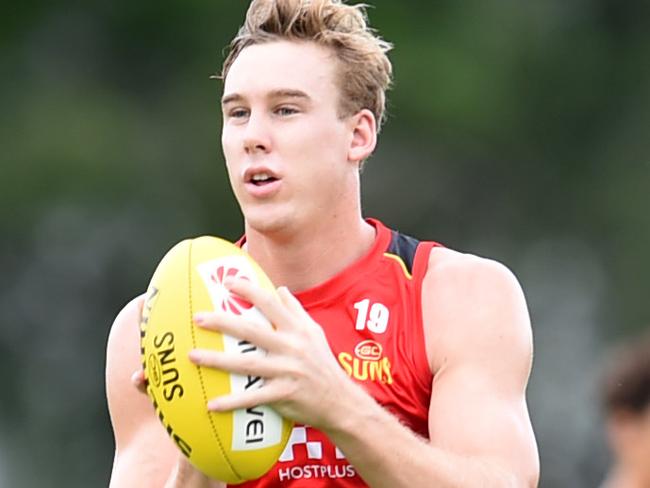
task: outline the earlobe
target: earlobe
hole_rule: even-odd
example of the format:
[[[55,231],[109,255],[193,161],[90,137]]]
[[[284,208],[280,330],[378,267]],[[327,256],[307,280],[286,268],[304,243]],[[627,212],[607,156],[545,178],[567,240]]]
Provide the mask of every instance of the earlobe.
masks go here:
[[[364,109],[352,116],[351,120],[353,125],[352,130],[352,137],[348,155],[348,160],[354,162],[360,162],[368,158],[372,153],[376,147],[377,135],[376,120],[373,113],[369,109]]]

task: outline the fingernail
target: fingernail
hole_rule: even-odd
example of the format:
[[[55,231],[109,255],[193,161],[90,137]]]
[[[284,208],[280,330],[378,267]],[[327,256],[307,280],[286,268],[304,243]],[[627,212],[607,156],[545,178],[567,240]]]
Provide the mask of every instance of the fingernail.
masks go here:
[[[199,313],[194,314],[193,319],[194,323],[198,324],[202,324],[205,322],[206,318],[206,314],[202,312],[197,312]]]
[[[221,402],[217,399],[213,399],[208,402],[207,407],[209,411],[216,411],[220,410],[221,406]]]
[[[199,363],[201,359],[201,355],[200,354],[197,350],[193,349],[189,351],[188,356],[190,360],[191,361],[195,363]]]

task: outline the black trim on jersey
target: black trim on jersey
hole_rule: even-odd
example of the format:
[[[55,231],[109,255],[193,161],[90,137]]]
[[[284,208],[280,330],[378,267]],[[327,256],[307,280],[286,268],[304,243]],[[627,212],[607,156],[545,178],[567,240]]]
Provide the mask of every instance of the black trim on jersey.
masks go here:
[[[420,241],[412,237],[400,233],[392,229],[392,238],[387,252],[399,256],[405,264],[410,275],[413,273],[413,265],[416,251]]]

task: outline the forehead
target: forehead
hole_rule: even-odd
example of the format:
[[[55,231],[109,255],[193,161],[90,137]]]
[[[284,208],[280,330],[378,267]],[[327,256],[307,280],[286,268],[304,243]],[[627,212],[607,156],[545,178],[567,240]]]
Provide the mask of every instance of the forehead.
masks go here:
[[[247,97],[262,96],[270,91],[291,89],[303,91],[316,101],[336,96],[335,76],[337,63],[335,56],[330,50],[311,42],[287,41],[283,40],[249,46],[240,53],[230,68],[224,83],[224,96],[234,93]]]

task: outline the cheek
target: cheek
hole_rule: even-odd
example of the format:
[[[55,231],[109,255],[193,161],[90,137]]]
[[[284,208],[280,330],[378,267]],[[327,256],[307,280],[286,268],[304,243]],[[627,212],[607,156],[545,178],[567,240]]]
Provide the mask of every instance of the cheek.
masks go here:
[[[344,123],[336,119],[336,122],[328,126],[321,138],[323,145],[326,145],[330,154],[338,160],[347,159],[347,151],[349,147],[351,138],[348,129]]]
[[[233,129],[223,128],[221,136],[221,144],[222,150],[225,160],[226,166],[229,167],[236,163],[237,159],[237,144],[236,133]]]
[[[321,124],[306,124],[301,127],[300,133],[295,135],[295,141],[301,140],[299,151],[306,156],[308,154],[312,163],[319,163],[319,167],[323,172],[331,170],[331,166],[342,161],[347,160],[347,149],[348,145],[347,134],[343,125],[338,120],[334,122],[329,120]]]
[[[231,155],[232,157],[233,137],[232,131],[224,127],[221,134],[221,145],[224,156],[227,161]]]
[[[238,194],[238,189],[236,184],[238,171],[237,166],[237,159],[234,142],[233,143],[232,134],[228,134],[225,130],[222,133],[221,140],[222,150],[224,158],[224,162],[230,184],[235,194]]]

